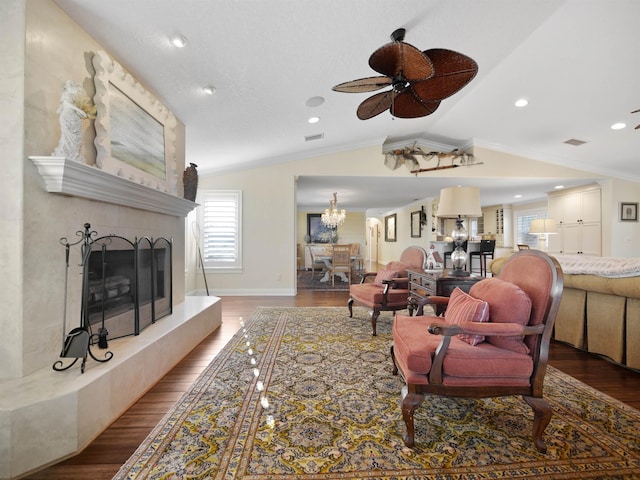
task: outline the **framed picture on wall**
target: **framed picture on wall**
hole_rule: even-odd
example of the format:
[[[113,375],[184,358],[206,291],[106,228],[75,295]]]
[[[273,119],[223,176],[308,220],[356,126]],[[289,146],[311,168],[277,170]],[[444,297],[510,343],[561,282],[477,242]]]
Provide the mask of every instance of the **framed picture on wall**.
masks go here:
[[[620,202],[620,221],[629,221],[638,222],[638,203]]]
[[[395,242],[397,237],[396,236],[397,232],[396,219],[397,214],[393,214],[385,217],[385,241],[390,242]]]
[[[152,93],[143,88],[141,84],[125,71],[119,63],[113,60],[103,51],[98,51],[93,57],[92,62],[95,69],[94,82],[96,92],[94,99],[97,111],[95,121],[96,141],[96,166],[100,169],[148,187],[164,192],[177,193],[176,150],[176,118]]]
[[[336,230],[324,225],[321,220],[321,214],[307,214],[307,234],[309,238],[309,243],[329,243],[337,237],[337,233]]]
[[[415,211],[411,213],[411,238],[421,238],[421,217],[422,211]]]

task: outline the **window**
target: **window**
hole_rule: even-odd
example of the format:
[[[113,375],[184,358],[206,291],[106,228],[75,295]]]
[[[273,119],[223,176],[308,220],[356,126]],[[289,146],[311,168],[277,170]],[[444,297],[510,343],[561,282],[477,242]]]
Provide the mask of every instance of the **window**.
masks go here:
[[[201,203],[200,211],[201,215],[200,221],[202,228],[203,261],[205,269],[222,269],[232,271],[238,271],[242,269],[241,241],[241,233],[242,191],[215,191],[209,190],[200,192],[199,199]]]
[[[516,244],[526,244],[533,248],[538,248],[538,236],[529,234],[530,225],[533,220],[547,218],[547,212],[543,210],[532,210],[528,211],[523,211],[516,213]]]

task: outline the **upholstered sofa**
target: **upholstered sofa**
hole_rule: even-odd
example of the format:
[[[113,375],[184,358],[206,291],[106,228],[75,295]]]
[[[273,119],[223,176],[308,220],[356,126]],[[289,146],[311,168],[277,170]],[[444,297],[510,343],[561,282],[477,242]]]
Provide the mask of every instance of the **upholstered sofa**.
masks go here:
[[[630,368],[640,370],[640,273],[636,276],[628,276],[621,278],[610,278],[594,274],[578,274],[568,273],[576,270],[565,262],[567,267],[564,273],[564,288],[556,321],[553,338],[583,350],[608,357],[615,362]],[[493,259],[488,268],[492,274],[497,275],[507,257]],[[559,263],[563,266],[562,256],[557,256]],[[630,263],[638,259],[629,259]]]

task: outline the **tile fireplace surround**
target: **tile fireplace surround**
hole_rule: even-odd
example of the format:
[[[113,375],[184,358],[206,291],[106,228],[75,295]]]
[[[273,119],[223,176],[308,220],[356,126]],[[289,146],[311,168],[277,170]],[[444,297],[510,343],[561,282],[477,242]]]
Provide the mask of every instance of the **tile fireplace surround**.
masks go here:
[[[75,454],[83,449],[209,334],[221,325],[221,301],[218,297],[188,296],[180,303],[174,303],[173,312],[148,327],[138,335],[109,341],[108,350],[113,352],[113,358],[105,363],[98,363],[88,356],[85,373],[80,372],[80,361],[68,370],[57,372],[50,367],[58,358],[51,358],[50,365],[23,377],[0,381],[0,479],[15,479]],[[44,188],[51,193],[85,198],[154,212],[175,217],[184,217],[196,206],[193,202],[131,182],[87,165],[55,157],[30,157],[44,182]],[[99,359],[106,352],[97,348],[92,350]]]

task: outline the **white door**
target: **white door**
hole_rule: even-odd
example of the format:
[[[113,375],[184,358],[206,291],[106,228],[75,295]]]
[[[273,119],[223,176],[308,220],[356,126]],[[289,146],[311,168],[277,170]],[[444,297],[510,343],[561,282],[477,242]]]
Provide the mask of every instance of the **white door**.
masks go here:
[[[378,246],[380,231],[379,227],[379,223],[374,219],[373,221],[367,220],[368,235],[367,242],[367,256],[369,264],[368,270],[371,271],[373,265],[377,265],[378,261]]]

